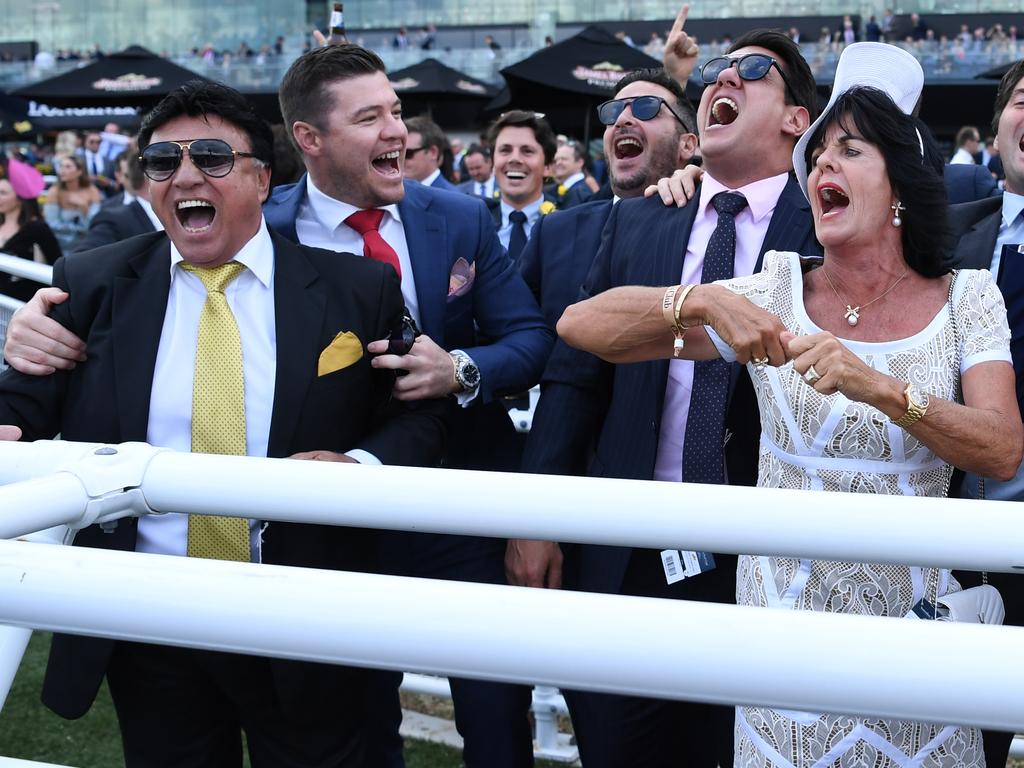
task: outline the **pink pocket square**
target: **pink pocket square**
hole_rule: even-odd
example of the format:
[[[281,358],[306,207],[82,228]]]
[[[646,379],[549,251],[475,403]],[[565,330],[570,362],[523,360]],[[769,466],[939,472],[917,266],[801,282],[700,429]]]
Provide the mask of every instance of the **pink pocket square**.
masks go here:
[[[452,268],[449,276],[448,301],[466,294],[470,291],[475,277],[475,264],[469,264],[465,258],[460,257],[455,262]]]

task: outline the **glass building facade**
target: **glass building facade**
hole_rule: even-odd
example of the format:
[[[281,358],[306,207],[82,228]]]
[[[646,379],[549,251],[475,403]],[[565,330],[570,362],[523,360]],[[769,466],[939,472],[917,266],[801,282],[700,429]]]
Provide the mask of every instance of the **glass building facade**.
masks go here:
[[[157,2],[150,0],[0,0],[0,35],[3,41],[35,41],[41,49],[49,51],[91,49],[97,44],[107,51],[119,50],[133,44],[141,45],[158,53],[180,54],[209,44],[220,50],[235,50],[242,40],[254,49],[273,42],[278,34],[300,39],[306,28],[307,0],[164,0]]]

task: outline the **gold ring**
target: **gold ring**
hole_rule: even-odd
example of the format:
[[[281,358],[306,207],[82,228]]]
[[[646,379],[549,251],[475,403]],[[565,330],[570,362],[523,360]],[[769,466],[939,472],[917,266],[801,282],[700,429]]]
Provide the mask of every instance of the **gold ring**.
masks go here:
[[[753,365],[758,368],[762,368],[769,362],[769,358],[767,356],[762,358],[755,357],[752,361]]]
[[[817,372],[812,364],[803,375],[804,380],[809,384],[814,385],[812,384],[822,377]]]

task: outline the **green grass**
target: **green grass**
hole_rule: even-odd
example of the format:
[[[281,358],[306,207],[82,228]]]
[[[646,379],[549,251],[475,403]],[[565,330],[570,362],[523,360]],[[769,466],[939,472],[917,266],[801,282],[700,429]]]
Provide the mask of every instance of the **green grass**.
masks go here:
[[[39,697],[49,644],[49,634],[35,632],[11,691],[0,715],[0,756],[74,766],[78,768],[119,768],[124,764],[113,706],[105,682],[96,702],[86,716],[76,721],[67,721],[53,714],[41,704]],[[440,745],[406,739],[406,768],[459,768],[461,761],[459,751]],[[538,768],[559,765],[554,763],[538,762]]]

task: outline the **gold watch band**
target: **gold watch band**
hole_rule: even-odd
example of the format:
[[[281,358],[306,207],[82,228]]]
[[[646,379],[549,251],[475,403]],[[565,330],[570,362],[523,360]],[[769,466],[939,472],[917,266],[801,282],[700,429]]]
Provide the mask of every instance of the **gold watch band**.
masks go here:
[[[913,399],[912,392],[914,388],[912,384],[907,384],[904,393],[907,405],[905,413],[898,419],[892,422],[903,429],[911,426],[925,416],[929,403],[929,401],[926,394],[924,403],[918,403]]]

